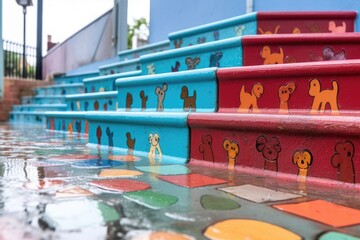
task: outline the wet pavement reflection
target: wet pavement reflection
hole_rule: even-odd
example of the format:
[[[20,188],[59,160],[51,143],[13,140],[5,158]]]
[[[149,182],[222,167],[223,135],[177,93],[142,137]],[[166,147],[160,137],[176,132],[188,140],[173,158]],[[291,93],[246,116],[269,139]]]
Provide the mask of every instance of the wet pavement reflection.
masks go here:
[[[326,184],[318,182],[300,182],[293,179],[246,170],[230,170],[225,167],[216,167],[199,163],[183,164],[166,159],[151,159],[129,155],[119,150],[87,145],[87,135],[82,135],[48,131],[37,125],[19,126],[3,124],[0,127],[0,239],[171,239],[322,239],[360,239],[360,188],[339,183]]]

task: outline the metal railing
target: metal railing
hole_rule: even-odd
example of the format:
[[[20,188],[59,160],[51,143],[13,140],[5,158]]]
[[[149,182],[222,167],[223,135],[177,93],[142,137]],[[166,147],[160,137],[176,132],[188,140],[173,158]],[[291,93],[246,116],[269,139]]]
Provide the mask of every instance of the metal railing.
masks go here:
[[[25,59],[23,59],[23,44],[21,44],[5,40],[3,40],[4,67],[4,76],[11,78],[17,78],[36,79],[36,48],[34,47],[26,46]],[[26,68],[24,73],[23,65],[23,61],[25,61]]]

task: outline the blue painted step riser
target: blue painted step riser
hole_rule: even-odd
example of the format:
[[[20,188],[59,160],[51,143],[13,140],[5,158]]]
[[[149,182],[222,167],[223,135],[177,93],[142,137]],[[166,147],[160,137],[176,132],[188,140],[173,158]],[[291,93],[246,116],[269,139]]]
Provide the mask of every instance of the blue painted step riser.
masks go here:
[[[184,112],[182,111],[212,112],[216,111],[217,103],[217,89],[216,68],[209,68],[187,72],[171,73],[119,79],[116,82],[118,89],[118,93],[119,111],[171,111]]]
[[[45,124],[46,121],[46,117],[42,114],[36,114],[10,113],[10,122],[13,123],[17,123],[36,124]]]
[[[47,129],[51,130],[60,131],[66,132],[70,134],[73,133],[81,133],[85,134],[87,130],[87,124],[88,124],[86,120],[74,117],[75,118],[57,117],[47,117],[46,122]]]
[[[54,86],[50,88],[39,88],[35,89],[35,94],[38,96],[58,95],[77,94],[82,93],[84,92],[84,88],[82,84],[81,86],[76,86],[70,87],[72,86],[62,87],[56,87]]]
[[[66,106],[67,104],[66,110],[69,111],[113,111],[117,110],[118,105],[117,98],[117,94],[116,90],[111,92],[95,93],[75,95],[68,96],[66,99]]]
[[[85,93],[114,91],[116,90],[116,86],[115,83],[116,79],[121,78],[136,76],[140,76],[141,75],[141,71],[132,71],[127,73],[108,75],[110,76],[101,76],[93,78],[84,79],[84,81]]]
[[[148,54],[165,51],[169,49],[170,45],[170,43],[168,40],[163,42],[152,44],[146,45],[142,47],[140,47],[136,49],[122,51],[118,53],[119,59],[119,61],[126,61],[139,58],[141,56]]]
[[[21,103],[24,104],[61,104],[65,103],[65,98],[61,96],[57,97],[23,97]]]
[[[82,83],[83,79],[88,78],[99,76],[99,71],[95,71],[93,72],[76,75],[70,76],[55,77],[54,80],[54,84],[58,84],[56,85],[63,84],[81,83]]]
[[[183,47],[196,45],[205,43],[239,36],[248,35],[255,35],[257,32],[257,26],[256,13],[249,14],[238,17],[232,19],[228,19],[221,22],[216,26],[207,25],[193,28],[193,29],[176,32],[169,34],[169,38],[171,42],[169,47],[172,49]]]
[[[100,74],[101,76],[115,74],[128,72],[141,70],[140,69],[140,63],[139,59],[135,59],[133,60],[126,61],[124,62],[120,62],[113,64],[106,65],[99,68]]]
[[[13,111],[20,111],[18,112],[24,111],[28,112],[37,111],[66,111],[66,106],[50,106],[46,107],[42,106],[34,106],[20,105],[16,105],[18,106],[13,106]]]
[[[86,117],[89,121],[89,143],[118,148],[125,154],[135,153],[144,156],[150,156],[150,158],[171,158],[182,159],[183,162],[187,161],[189,152],[189,130],[187,124],[187,115],[181,114],[175,115],[170,119],[165,116],[150,116],[135,114],[124,113],[118,114],[114,119],[113,115],[98,115],[92,114]]]
[[[192,47],[188,47],[166,51],[166,52],[147,55],[140,58],[142,74],[145,75],[149,75],[163,73],[183,71],[213,67],[227,67],[242,66],[243,60],[241,38],[237,37],[233,38]]]

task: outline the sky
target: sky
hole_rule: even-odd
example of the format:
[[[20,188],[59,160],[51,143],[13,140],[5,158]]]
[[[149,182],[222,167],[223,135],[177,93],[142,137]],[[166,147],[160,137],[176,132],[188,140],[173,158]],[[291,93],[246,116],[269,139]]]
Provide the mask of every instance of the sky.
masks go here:
[[[52,35],[52,42],[62,42],[100,16],[112,8],[115,0],[43,0],[43,53],[46,53],[47,39],[47,35]],[[22,7],[17,4],[15,0],[2,0],[3,6],[2,23],[3,35],[3,39],[12,41],[23,44],[23,14]],[[36,47],[36,32],[37,10],[37,0],[33,0],[34,6],[27,7],[26,24],[26,39],[27,45]],[[128,0],[128,23],[132,24],[134,19],[144,17],[149,20],[149,16],[150,0]]]

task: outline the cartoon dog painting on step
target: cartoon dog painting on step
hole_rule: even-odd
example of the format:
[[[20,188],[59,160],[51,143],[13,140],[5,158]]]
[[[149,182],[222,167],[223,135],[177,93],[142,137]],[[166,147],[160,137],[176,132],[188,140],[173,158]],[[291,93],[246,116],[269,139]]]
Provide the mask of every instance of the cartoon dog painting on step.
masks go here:
[[[154,159],[156,156],[156,151],[158,154],[158,158],[161,159],[162,157],[162,152],[160,146],[160,138],[159,134],[156,133],[152,134],[153,133],[149,134],[149,138],[150,148],[148,155],[148,156],[150,159]]]

